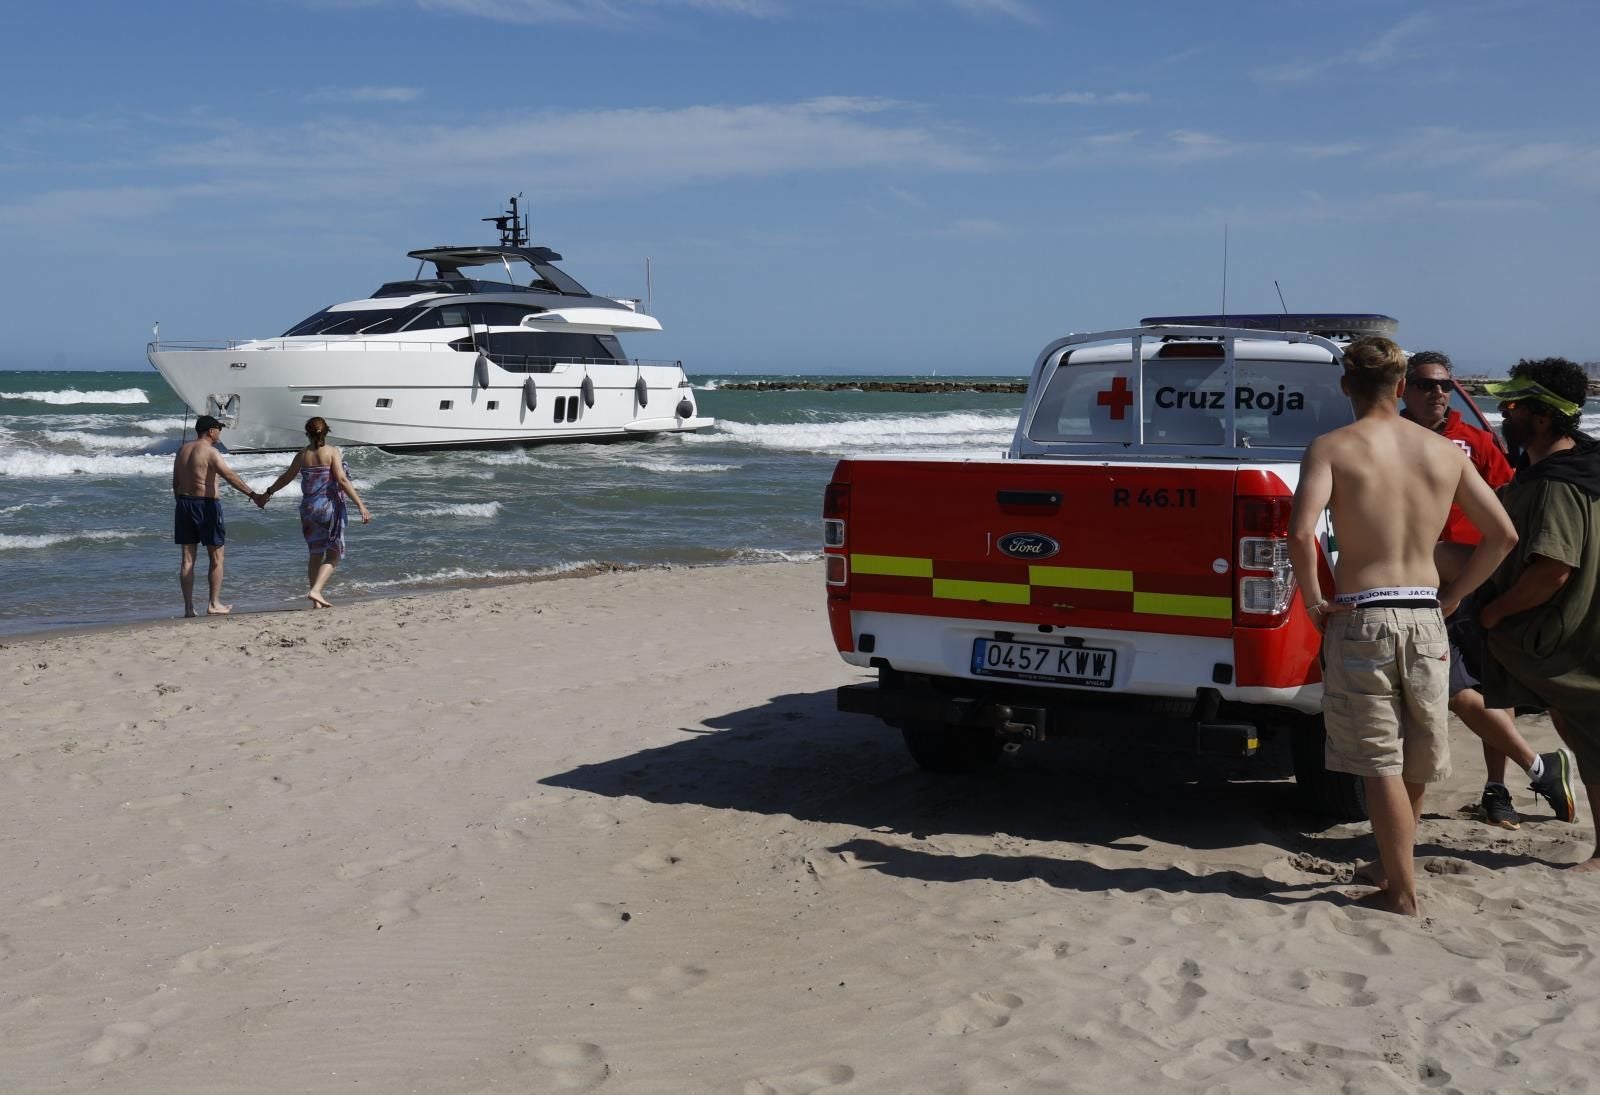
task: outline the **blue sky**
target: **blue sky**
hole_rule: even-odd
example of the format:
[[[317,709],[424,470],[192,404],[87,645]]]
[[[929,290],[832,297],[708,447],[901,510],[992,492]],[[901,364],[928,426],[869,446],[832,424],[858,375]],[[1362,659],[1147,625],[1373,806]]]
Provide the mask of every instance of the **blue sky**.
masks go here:
[[[1400,317],[1404,345],[1447,349],[1466,369],[1499,372],[1521,355],[1600,359],[1594,304],[1600,297],[1600,78],[1592,61],[1600,8],[1589,0],[1308,0],[1082,3],[1066,0],[291,0],[19,4],[7,17],[7,62],[0,74],[0,296],[7,321],[0,368],[139,368],[153,321],[167,338],[276,335],[314,310],[415,270],[403,252],[425,245],[492,241],[481,221],[519,190],[533,211],[533,236],[567,255],[566,268],[596,292],[642,296],[648,255],[664,334],[633,338],[630,353],[684,360],[691,372],[1025,372],[1045,341],[1069,331],[1126,325],[1149,313],[1210,312],[1221,306],[1224,226],[1228,226],[1228,308],[1276,310],[1275,278],[1292,310],[1382,311]]]

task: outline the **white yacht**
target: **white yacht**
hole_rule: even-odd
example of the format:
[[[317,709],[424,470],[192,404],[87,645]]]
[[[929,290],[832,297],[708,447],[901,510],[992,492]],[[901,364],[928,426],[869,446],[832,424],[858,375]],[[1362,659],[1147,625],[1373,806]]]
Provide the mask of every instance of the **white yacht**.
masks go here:
[[[293,450],[304,445],[303,423],[314,414],[326,419],[335,442],[396,450],[527,444],[692,431],[715,424],[702,416],[681,363],[626,358],[617,336],[662,329],[632,301],[594,295],[555,265],[561,255],[530,243],[514,197],[506,214],[491,218],[502,234],[499,246],[441,246],[408,252],[420,264],[413,279],[386,283],[368,298],[330,305],[275,338],[208,343],[152,340],[147,358],[191,410],[216,416],[227,424],[226,445],[233,452]]]

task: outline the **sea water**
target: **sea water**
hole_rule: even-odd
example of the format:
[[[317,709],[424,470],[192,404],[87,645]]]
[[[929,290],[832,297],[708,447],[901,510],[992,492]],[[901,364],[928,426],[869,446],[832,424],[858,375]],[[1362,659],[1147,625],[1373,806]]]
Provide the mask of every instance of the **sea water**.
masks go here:
[[[552,576],[601,565],[663,566],[814,558],[819,553],[821,494],[839,457],[890,452],[1002,450],[1009,443],[1022,398],[1020,394],[725,391],[724,382],[796,377],[692,377],[701,413],[718,419],[707,432],[614,442],[409,454],[345,448],[346,469],[375,517],[370,526],[350,521],[347,556],[327,590],[331,600],[402,595],[430,589]],[[173,451],[192,431],[192,416],[157,373],[141,372],[0,372],[0,636],[181,615],[170,484]],[[221,487],[227,527],[225,598],[239,612],[304,606],[306,551],[298,524],[298,484],[290,484],[261,511],[230,487]],[[234,454],[229,465],[255,488],[264,490],[287,465],[291,454]],[[196,575],[197,598],[205,598],[204,551]],[[817,380],[911,379],[827,376]]]

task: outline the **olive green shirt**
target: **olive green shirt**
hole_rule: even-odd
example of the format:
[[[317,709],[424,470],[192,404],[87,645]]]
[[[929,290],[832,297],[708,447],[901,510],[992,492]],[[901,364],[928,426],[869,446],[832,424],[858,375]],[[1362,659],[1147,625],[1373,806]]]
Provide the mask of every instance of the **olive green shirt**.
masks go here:
[[[1484,702],[1491,707],[1533,706],[1553,708],[1565,714],[1600,713],[1600,603],[1595,595],[1600,584],[1600,537],[1596,530],[1600,501],[1572,484],[1548,478],[1507,484],[1497,492],[1519,535],[1519,543],[1487,583],[1480,603],[1485,603],[1512,587],[1537,554],[1573,568],[1566,584],[1546,603],[1505,619],[1488,634],[1488,656],[1482,665]]]

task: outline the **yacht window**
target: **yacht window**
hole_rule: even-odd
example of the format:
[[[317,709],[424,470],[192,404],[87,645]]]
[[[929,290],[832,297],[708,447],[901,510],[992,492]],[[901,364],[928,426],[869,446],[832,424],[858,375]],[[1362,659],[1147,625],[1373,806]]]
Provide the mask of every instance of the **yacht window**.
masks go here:
[[[580,402],[579,397],[571,397],[569,400],[566,417],[566,422],[571,422],[576,421],[579,412]]]
[[[442,411],[446,411],[452,409],[453,405],[453,401],[449,400],[441,400],[438,408]]]
[[[487,410],[492,411],[496,410],[498,407],[498,401],[491,400],[487,402],[486,406]]]
[[[341,311],[326,309],[307,318],[285,332],[282,337],[311,336],[315,335],[354,334],[382,323],[396,321],[396,317],[412,313],[412,309],[368,309]]]
[[[376,408],[390,408],[392,405],[392,400],[389,398],[378,398],[376,401]]]
[[[300,402],[303,405],[320,405],[321,399],[321,395],[310,395],[308,394],[301,397]]]
[[[553,421],[560,423],[564,420],[566,412],[567,397],[563,396],[555,398],[554,407]]]
[[[406,329],[417,330],[467,326],[467,308],[463,305],[448,305],[424,310]]]

